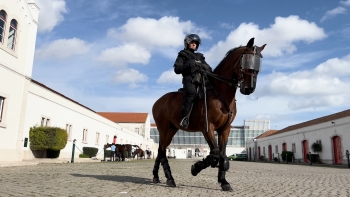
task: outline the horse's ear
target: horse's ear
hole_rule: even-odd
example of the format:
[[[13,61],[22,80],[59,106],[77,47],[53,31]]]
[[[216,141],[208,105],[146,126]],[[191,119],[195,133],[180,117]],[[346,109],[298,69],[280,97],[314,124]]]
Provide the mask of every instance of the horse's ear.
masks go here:
[[[263,51],[265,47],[267,44],[264,44],[264,45],[260,47],[260,51]]]
[[[254,37],[250,39],[247,44],[246,47],[252,48],[254,43]]]

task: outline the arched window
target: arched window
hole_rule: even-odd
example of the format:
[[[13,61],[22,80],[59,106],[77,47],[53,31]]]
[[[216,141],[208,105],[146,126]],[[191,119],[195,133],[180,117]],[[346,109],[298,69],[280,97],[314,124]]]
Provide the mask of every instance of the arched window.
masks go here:
[[[12,19],[10,25],[8,40],[7,46],[8,48],[13,50],[14,52],[15,48],[16,41],[17,25],[17,21],[14,19]]]
[[[0,43],[3,43],[4,39],[4,36],[6,24],[6,19],[7,15],[5,11],[4,10],[0,10]]]

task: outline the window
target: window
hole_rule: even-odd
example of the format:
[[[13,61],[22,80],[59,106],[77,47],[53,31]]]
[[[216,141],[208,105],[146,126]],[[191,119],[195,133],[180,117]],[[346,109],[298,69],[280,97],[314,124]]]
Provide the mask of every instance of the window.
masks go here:
[[[4,36],[6,24],[6,17],[7,15],[5,11],[3,10],[1,10],[0,13],[0,43],[3,43],[4,39]]]
[[[100,139],[100,133],[98,132],[96,132],[95,144],[97,144],[98,146]]]
[[[14,19],[12,19],[10,25],[8,40],[7,47],[12,50],[14,51],[15,49],[16,40],[17,26],[17,21]]]
[[[68,136],[68,141],[72,141],[72,125],[70,124],[66,124],[66,129]]]
[[[275,153],[278,153],[278,145],[276,145],[275,148]]]
[[[295,143],[292,143],[292,152],[295,153],[296,153],[296,148]]]
[[[87,140],[88,130],[87,129],[83,129],[83,135],[82,142],[85,142],[86,144]]]
[[[109,135],[106,135],[106,144],[109,143]]]
[[[135,131],[138,135],[139,133],[139,128],[135,128]]]

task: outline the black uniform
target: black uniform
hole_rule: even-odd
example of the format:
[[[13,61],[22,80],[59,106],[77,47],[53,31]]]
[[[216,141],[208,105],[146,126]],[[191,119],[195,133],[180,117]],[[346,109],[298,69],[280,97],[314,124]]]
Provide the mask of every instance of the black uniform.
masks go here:
[[[194,76],[198,71],[199,73],[200,67],[201,67],[207,71],[212,71],[211,67],[205,62],[205,57],[200,53],[194,53],[194,51],[190,49],[186,49],[180,51],[174,65],[174,70],[176,74],[182,74],[183,78],[182,80],[183,86],[185,90],[185,97],[184,95],[182,110],[181,115],[181,119],[187,116],[188,116],[189,113],[192,107],[193,102],[196,95],[196,90],[198,85],[192,82],[192,80]]]

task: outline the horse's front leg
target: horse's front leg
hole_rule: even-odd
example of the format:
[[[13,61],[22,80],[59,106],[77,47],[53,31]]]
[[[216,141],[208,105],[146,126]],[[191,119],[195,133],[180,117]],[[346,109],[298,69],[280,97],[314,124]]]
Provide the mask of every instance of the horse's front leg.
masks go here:
[[[230,128],[228,128],[228,129],[218,135],[218,137],[220,152],[219,166],[218,173],[218,182],[221,183],[221,188],[222,186],[223,191],[233,191],[233,190],[230,185],[227,181],[225,175],[226,177],[226,171],[228,171],[230,167],[229,159],[228,158],[226,154],[226,147],[228,139],[228,136],[230,132]]]
[[[196,162],[195,164],[191,166],[191,173],[194,177],[195,176],[202,170],[210,166],[213,168],[217,167],[219,160],[219,154],[220,156],[219,148],[216,141],[213,130],[212,130],[207,133],[206,132],[204,133],[203,131],[203,135],[208,143],[208,144],[210,148],[210,153],[206,158],[201,161]]]

